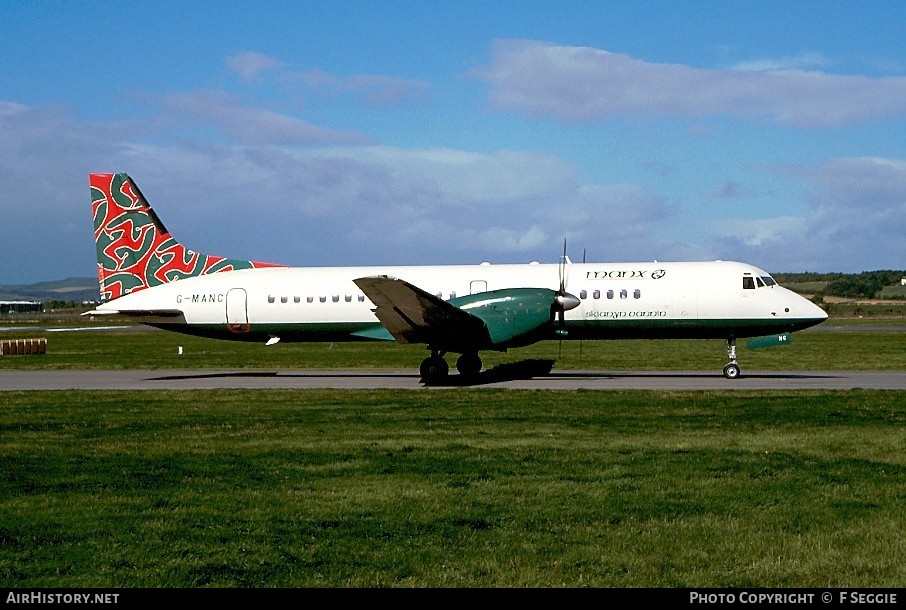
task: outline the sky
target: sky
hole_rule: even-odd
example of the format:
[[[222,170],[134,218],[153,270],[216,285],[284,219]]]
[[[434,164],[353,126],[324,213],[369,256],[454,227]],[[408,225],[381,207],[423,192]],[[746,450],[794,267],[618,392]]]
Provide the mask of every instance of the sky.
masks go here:
[[[876,1],[488,1],[433,2],[396,0],[291,2],[45,1],[0,0],[0,285],[96,276],[88,173],[126,172],[132,177],[171,233],[189,248],[208,254],[299,266],[558,262],[565,242],[572,261],[603,262],[740,260],[773,272],[848,272],[906,267],[906,1]]]

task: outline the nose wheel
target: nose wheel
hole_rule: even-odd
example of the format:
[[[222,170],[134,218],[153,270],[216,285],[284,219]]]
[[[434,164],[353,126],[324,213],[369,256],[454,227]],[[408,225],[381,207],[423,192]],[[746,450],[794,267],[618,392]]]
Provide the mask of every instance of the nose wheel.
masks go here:
[[[736,348],[736,338],[728,338],[727,345],[728,358],[730,362],[723,368],[723,375],[728,379],[734,379],[740,377],[740,368],[737,363]]]

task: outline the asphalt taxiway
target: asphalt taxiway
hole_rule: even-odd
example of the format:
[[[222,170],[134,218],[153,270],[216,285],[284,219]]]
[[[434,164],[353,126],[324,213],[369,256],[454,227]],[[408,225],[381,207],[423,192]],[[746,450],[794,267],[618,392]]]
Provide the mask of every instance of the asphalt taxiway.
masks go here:
[[[545,366],[530,362],[485,370],[469,381],[453,373],[442,383],[426,385],[415,372],[390,370],[335,370],[317,369],[266,371],[234,370],[140,370],[0,371],[0,390],[179,390],[224,389],[430,389],[472,387],[548,390],[836,390],[862,389],[906,390],[906,371],[744,371],[741,377],[730,380],[723,377],[720,371],[632,371],[544,370]]]

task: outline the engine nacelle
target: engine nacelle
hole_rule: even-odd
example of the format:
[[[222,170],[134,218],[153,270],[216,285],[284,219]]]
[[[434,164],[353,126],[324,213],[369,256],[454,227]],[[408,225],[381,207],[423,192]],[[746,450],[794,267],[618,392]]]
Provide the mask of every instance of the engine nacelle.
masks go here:
[[[519,345],[519,338],[532,334],[552,322],[552,306],[556,303],[557,291],[541,288],[522,288],[489,291],[451,299],[450,303],[479,318],[485,323],[492,343],[497,346]]]

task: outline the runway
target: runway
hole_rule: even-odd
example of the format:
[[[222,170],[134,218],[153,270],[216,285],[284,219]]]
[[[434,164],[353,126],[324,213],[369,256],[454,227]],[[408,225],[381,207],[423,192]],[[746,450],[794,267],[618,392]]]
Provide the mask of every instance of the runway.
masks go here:
[[[861,389],[906,390],[906,371],[743,371],[741,378],[726,380],[719,371],[620,371],[556,370],[546,373],[543,365],[529,362],[484,371],[467,384],[459,375],[451,374],[443,384],[427,386],[412,371],[378,370],[288,370],[272,371],[160,370],[0,371],[0,391],[63,390],[193,390],[216,389],[392,389],[429,391],[470,387],[545,390],[806,390],[838,390]]]

